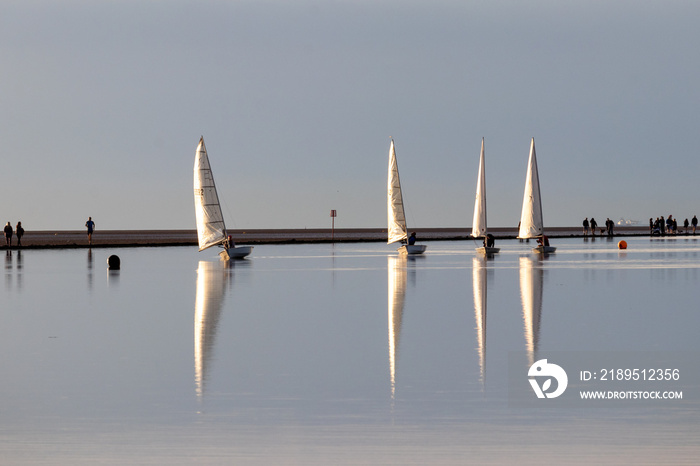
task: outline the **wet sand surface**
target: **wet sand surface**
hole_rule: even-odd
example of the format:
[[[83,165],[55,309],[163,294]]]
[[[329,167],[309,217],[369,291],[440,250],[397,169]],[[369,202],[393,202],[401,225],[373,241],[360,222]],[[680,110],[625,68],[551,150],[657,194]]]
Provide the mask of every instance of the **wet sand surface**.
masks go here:
[[[196,230],[108,230],[94,231],[92,245],[90,245],[85,231],[26,231],[22,239],[22,248],[72,248],[184,246],[193,246],[197,244]],[[269,244],[335,242],[377,242],[386,240],[386,229],[375,228],[363,229],[321,229],[253,229],[229,231],[237,244]],[[418,228],[411,230],[416,232],[419,241],[452,240],[471,239],[470,234],[471,230],[466,228]],[[547,229],[546,233],[550,238],[573,237],[583,237],[581,227],[553,227]],[[649,234],[649,227],[635,226],[615,227],[615,236],[636,236]],[[493,228],[489,231],[498,239],[508,239],[517,237],[517,228]],[[17,247],[16,237],[12,237],[12,249]],[[599,231],[595,236],[602,236]],[[3,243],[2,248],[7,249]]]

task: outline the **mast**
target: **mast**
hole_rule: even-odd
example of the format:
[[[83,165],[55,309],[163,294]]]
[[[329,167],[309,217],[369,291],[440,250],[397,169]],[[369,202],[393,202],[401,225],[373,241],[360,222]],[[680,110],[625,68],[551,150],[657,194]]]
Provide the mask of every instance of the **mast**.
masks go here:
[[[538,171],[536,158],[534,137],[532,138],[523,199],[521,218],[518,238],[533,238],[543,234],[543,221]]]
[[[407,239],[407,232],[404,208],[398,168],[395,151],[394,139],[392,137],[390,147],[388,173],[387,217],[388,223],[388,244]]]

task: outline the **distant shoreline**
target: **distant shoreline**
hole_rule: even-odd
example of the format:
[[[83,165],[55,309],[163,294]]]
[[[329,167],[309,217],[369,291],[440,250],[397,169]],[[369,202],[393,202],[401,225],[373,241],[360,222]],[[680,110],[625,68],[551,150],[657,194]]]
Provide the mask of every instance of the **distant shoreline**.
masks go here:
[[[22,239],[22,249],[63,248],[90,248],[192,246],[197,246],[196,230],[96,230],[93,235],[93,244],[89,246],[86,231],[27,231]],[[229,230],[237,244],[285,244],[347,242],[380,242],[386,240],[386,229],[379,228],[337,229],[333,230],[327,229],[249,229]],[[463,228],[414,228],[420,241],[472,240],[471,228]],[[547,235],[551,238],[583,237],[582,227],[553,227],[546,230]],[[614,237],[649,236],[649,228],[641,226],[615,226]],[[513,227],[490,228],[491,233],[498,239],[513,239],[517,237],[517,228]],[[14,235],[11,249],[18,249]],[[599,229],[595,237],[602,236]],[[679,232],[678,236],[684,236],[686,232]],[[3,244],[1,249],[9,249]]]

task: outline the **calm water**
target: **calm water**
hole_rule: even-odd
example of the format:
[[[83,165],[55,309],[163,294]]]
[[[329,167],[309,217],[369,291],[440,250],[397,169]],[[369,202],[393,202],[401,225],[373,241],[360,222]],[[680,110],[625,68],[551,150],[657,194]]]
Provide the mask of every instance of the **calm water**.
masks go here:
[[[473,242],[431,242],[425,257],[403,260],[386,244],[256,246],[252,258],[224,269],[212,252],[197,253],[196,248],[28,251],[5,256],[0,296],[0,372],[0,464],[299,464],[696,464],[700,453],[700,392],[696,383],[700,369],[684,367],[683,401],[642,403],[616,408],[577,406],[523,408],[511,404],[509,360],[522,358],[524,383],[530,362],[563,351],[585,356],[626,352],[641,363],[658,354],[700,355],[698,292],[700,281],[700,240],[681,237],[674,239],[629,238],[627,252],[617,250],[616,241],[555,240],[558,252],[543,259],[529,253],[527,243],[500,241],[501,253],[489,261],[475,257]],[[110,253],[120,255],[123,270],[109,273],[105,262]],[[577,374],[569,373],[570,386],[576,385]]]

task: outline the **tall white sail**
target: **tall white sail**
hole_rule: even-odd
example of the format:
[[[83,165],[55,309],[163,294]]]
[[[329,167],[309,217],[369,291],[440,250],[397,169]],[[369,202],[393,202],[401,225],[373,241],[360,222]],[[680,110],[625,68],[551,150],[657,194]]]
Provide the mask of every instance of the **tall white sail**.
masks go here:
[[[473,226],[471,236],[476,237],[484,237],[487,233],[486,198],[485,183],[485,166],[484,143],[484,139],[482,138],[481,150],[477,182],[476,195],[474,209]]]
[[[534,138],[532,138],[523,201],[520,225],[519,229],[518,238],[533,238],[543,234],[543,220],[540,193],[540,188],[535,148]]]
[[[388,171],[388,191],[387,202],[388,224],[388,244],[400,241],[407,239],[407,232],[405,215],[397,162],[394,142],[392,138],[390,147]]]
[[[226,229],[212,172],[204,142],[202,137],[197,148],[194,166],[194,198],[198,238],[200,251],[224,242],[227,238]]]

